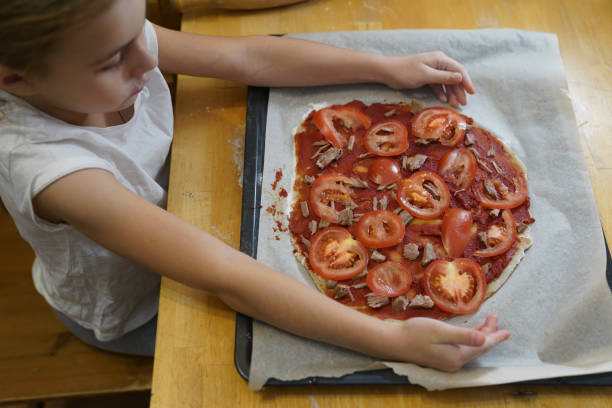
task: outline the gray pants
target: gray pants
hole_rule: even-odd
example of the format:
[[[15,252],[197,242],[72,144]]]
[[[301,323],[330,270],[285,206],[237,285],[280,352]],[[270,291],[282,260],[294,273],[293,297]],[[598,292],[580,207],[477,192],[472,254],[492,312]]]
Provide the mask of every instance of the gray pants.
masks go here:
[[[53,309],[56,315],[63,324],[79,339],[89,345],[108,351],[124,354],[144,356],[154,356],[157,322],[157,314],[145,324],[125,334],[119,338],[108,342],[103,342],[96,339],[93,330],[86,329],[59,311]]]

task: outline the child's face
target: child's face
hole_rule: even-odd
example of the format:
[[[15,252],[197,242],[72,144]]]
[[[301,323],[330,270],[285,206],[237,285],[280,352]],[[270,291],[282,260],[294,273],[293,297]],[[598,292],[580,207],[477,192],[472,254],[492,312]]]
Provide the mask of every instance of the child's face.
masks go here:
[[[157,57],[146,49],[143,27],[145,15],[145,0],[117,0],[108,10],[81,27],[68,31],[54,47],[48,58],[44,62],[45,74],[32,80],[36,90],[34,97],[38,105],[51,111],[56,110],[89,114],[112,112],[126,108],[133,104],[138,94],[148,79],[146,73],[157,65]]]

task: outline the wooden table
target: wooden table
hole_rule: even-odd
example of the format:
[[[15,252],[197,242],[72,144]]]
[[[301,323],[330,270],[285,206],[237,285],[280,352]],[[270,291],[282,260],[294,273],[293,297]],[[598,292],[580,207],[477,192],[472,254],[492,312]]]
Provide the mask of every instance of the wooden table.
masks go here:
[[[183,10],[182,31],[219,35],[269,34],[320,31],[443,28],[471,29],[508,27],[557,33],[582,143],[605,233],[612,243],[612,25],[612,4],[611,0],[559,1],[527,0],[523,1],[453,0],[433,0],[418,3],[405,0],[311,0],[290,6],[267,10],[246,12],[205,10]],[[234,367],[234,335],[235,313],[214,297],[164,278],[162,285],[151,406],[155,408],[216,407],[342,407],[507,406],[610,407],[612,403],[612,387],[544,386],[499,386],[430,393],[417,386],[267,388],[260,392],[251,392]],[[176,104],[176,121],[168,209],[175,214],[204,229],[236,248],[239,243],[241,204],[241,188],[239,184],[243,155],[247,87],[232,82],[180,76],[178,80]]]

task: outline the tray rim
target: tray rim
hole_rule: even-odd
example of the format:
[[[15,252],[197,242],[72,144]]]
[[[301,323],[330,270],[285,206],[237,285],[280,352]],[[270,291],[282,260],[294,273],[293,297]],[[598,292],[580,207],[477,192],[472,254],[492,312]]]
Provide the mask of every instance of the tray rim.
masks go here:
[[[261,176],[263,169],[269,88],[249,86],[247,90],[247,100],[243,176],[242,215],[240,241],[240,251],[256,259],[261,197]],[[309,377],[301,380],[285,381],[270,378],[263,386],[327,385],[415,385],[408,381],[407,377],[396,374],[391,368],[351,373],[342,377]],[[252,344],[252,318],[240,313],[236,313],[234,362],[239,375],[248,383],[250,367]],[[506,384],[523,385],[572,385],[595,386],[612,386],[612,372],[516,382]],[[606,251],[606,275],[608,284],[612,289],[612,259],[604,233],[604,243]]]

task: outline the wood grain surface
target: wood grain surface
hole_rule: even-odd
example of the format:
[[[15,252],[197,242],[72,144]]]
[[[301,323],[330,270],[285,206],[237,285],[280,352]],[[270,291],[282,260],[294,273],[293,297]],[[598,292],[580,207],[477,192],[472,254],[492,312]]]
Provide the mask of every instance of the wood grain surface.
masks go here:
[[[515,28],[555,33],[558,37],[584,153],[606,237],[612,241],[612,118],[612,4],[611,0],[559,1],[530,0],[512,1],[473,0],[469,1],[437,0],[418,2],[403,0],[311,0],[289,6],[253,11],[186,10],[183,15],[182,31],[219,35],[238,35],[353,30],[448,28],[465,29],[492,28]],[[233,359],[235,313],[215,298],[164,278],[162,286],[151,408],[214,407],[416,407],[446,406],[461,407],[516,407],[520,406],[549,407],[612,407],[612,387],[513,385],[428,392],[417,386],[341,387],[306,387],[268,388],[258,392],[249,391],[246,383],[236,372]],[[237,248],[239,243],[241,200],[240,179],[243,155],[246,103],[246,87],[232,82],[180,76],[177,89],[175,136],[172,155],[168,210]]]
[[[34,252],[20,236],[14,223],[7,211],[0,206],[0,339],[0,408],[5,403],[18,401],[45,400],[63,397],[84,396],[147,390],[151,388],[153,358],[115,354],[94,348],[80,341],[59,321],[46,301],[34,288],[31,267],[34,260]]]

